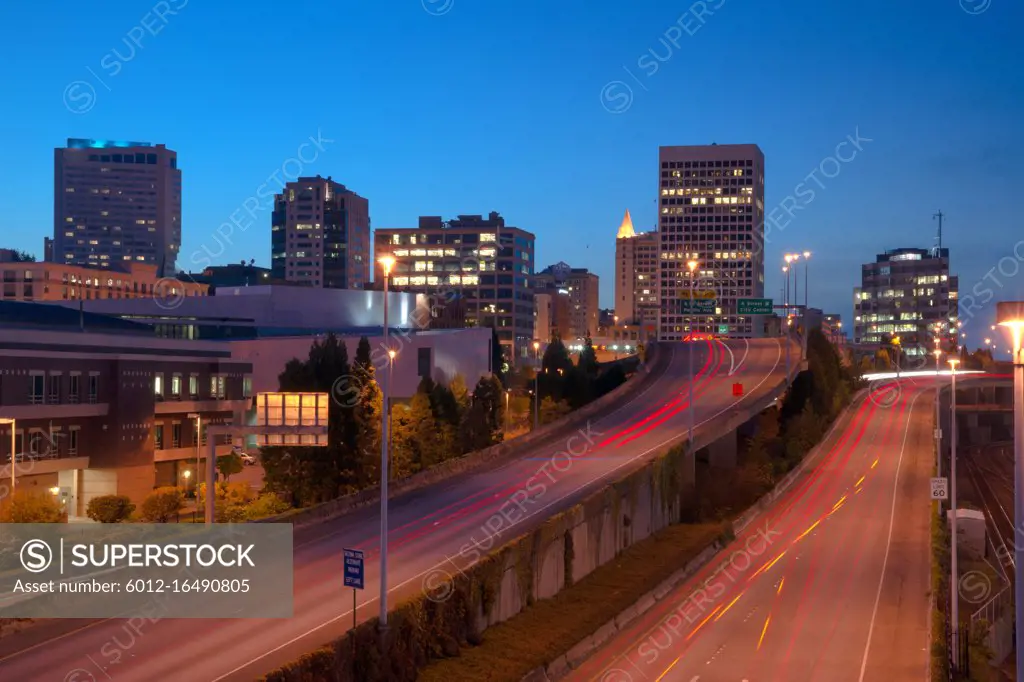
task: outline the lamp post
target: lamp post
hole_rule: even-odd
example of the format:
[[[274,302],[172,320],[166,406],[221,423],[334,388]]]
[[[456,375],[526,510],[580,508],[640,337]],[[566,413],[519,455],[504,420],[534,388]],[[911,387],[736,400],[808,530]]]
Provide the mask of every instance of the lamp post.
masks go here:
[[[11,488],[12,496],[15,490],[16,478],[16,420],[15,418],[0,418],[0,425],[9,425],[11,429],[10,442]]]
[[[786,278],[784,299],[785,323],[784,333],[786,360],[786,380],[789,381],[790,371],[789,325],[790,320],[789,313],[789,266],[790,258],[787,254],[786,259],[787,265],[782,268]]]
[[[388,407],[388,462],[393,455],[393,436],[394,432],[393,425],[393,406],[389,398],[387,409]],[[390,388],[392,380],[394,360],[398,352],[393,349],[388,349],[389,360],[388,375],[389,396],[390,398]]]
[[[382,415],[381,461],[380,486],[380,569],[379,625],[382,629],[387,627],[387,600],[388,590],[387,586],[388,534],[388,454],[389,432],[388,416],[390,412],[390,360],[393,356],[389,344],[388,297],[389,275],[395,261],[393,256],[385,255],[377,259],[383,268],[383,290],[384,294],[383,311],[383,344],[389,355],[389,375],[384,387],[383,396],[383,405],[387,406]]]
[[[201,470],[201,457],[202,443],[201,438],[202,434],[201,427],[201,415],[197,413],[189,413],[188,417],[195,420],[196,438],[196,459],[197,469],[196,467],[197,477],[196,487],[197,503],[198,501],[198,489],[199,481],[198,474]]]
[[[505,394],[506,400],[505,423],[505,433],[507,438],[509,429],[510,409],[510,395],[511,389],[506,389]]]
[[[940,427],[940,361],[942,352],[937,346],[933,353],[935,358],[936,366],[935,395],[935,429],[934,433],[936,442],[937,468],[937,476],[941,478],[941,445],[940,436],[941,432]],[[941,500],[938,500],[938,507],[939,514],[941,517],[942,505]]]
[[[893,337],[892,344],[893,345],[896,357],[895,362],[896,372],[896,376],[897,380],[899,379],[900,367],[900,362],[901,340],[898,335]]]
[[[699,262],[695,260],[691,260],[687,262],[687,267],[689,271],[689,284],[690,326],[689,353],[688,364],[689,362],[689,418],[688,443],[691,453],[694,453],[693,436],[695,418],[694,405],[694,382],[695,384],[693,357],[694,337],[694,323],[696,307],[694,301],[694,274]]]
[[[540,369],[539,356],[539,349],[540,345],[539,341],[533,341],[533,348],[535,352],[535,378],[534,401],[534,432],[539,428],[539,405],[540,401],[539,388],[539,373]]]
[[[1024,332],[1024,302],[999,302],[997,306],[997,319],[1000,325],[1010,328],[1012,336],[1012,357],[1014,381],[1013,386],[1014,396],[1014,525],[1018,533],[1024,525],[1024,350],[1022,350],[1022,332]],[[1015,538],[1014,547],[1015,556],[1014,569],[1015,613],[1016,661],[1017,671],[1024,670],[1024,543]]]
[[[809,301],[809,259],[811,256],[811,251],[803,251],[803,256],[805,264],[805,301],[804,305],[805,311],[805,316]]]
[[[950,587],[951,609],[951,626],[953,647],[957,647],[959,642],[958,574],[957,539],[957,503],[956,490],[957,429],[956,416],[956,370],[959,360],[952,358],[948,360],[951,370],[951,461],[950,474],[951,538],[951,578]],[[954,656],[954,666],[959,667],[958,657]]]

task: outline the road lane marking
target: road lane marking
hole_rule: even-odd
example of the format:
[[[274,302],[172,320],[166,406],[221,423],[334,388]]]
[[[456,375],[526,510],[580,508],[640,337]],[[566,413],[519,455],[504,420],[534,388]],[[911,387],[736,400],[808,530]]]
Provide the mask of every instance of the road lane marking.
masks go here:
[[[879,461],[877,458],[876,458],[872,464],[870,469],[874,469],[877,465]]]
[[[888,558],[890,550],[894,523],[896,502],[898,497],[899,474],[912,420],[914,405],[922,393],[917,393],[911,401],[906,417],[906,426],[898,460],[893,486],[893,499],[890,514],[889,527],[882,568],[866,641],[858,682],[864,682],[872,635],[883,587]]]
[[[761,647],[770,623],[771,619],[771,613],[767,617],[763,627],[761,635],[757,647],[758,652]]]
[[[790,544],[795,544],[801,540],[807,535],[811,532],[821,523],[821,519],[819,519],[807,529]]]
[[[780,581],[779,585],[777,589],[777,595],[781,594],[783,587],[785,579],[785,577],[783,577]]]
[[[719,605],[700,623],[697,626],[686,638],[688,640],[694,636],[713,616],[721,609],[721,605]]]
[[[729,610],[742,596],[744,592],[741,592],[721,611],[715,619],[715,623],[724,616]]]
[[[861,476],[859,480],[855,483],[855,487],[860,486],[863,482],[865,480],[865,476]]]
[[[656,682],[660,682],[676,664],[677,664],[681,657],[677,657],[655,681]]]
[[[247,668],[257,662],[312,635],[326,627],[351,616],[351,609],[325,621],[273,648],[264,652],[211,681],[219,682]],[[596,479],[587,482],[533,513],[538,514],[552,506],[563,502],[585,488],[601,481],[621,468],[625,467],[674,441],[686,436],[685,432],[669,438],[617,466]],[[695,426],[702,426],[727,412],[763,385],[773,375],[781,360],[781,344],[777,344],[777,356],[772,367],[751,392]],[[446,561],[443,561],[428,569],[387,590],[389,594],[440,567]],[[511,524],[510,528],[531,518],[525,517]],[[380,598],[374,597],[367,601],[364,606],[370,605]],[[513,465],[511,463],[488,473],[499,471]]]

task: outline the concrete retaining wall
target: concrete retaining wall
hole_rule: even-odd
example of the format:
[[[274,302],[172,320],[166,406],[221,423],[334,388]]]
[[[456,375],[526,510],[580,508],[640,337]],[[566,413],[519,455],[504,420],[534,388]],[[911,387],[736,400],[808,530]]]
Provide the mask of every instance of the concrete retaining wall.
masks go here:
[[[655,381],[665,372],[671,359],[671,353],[652,346],[653,358],[623,385],[589,404],[535,431],[503,443],[453,459],[445,461],[429,469],[405,478],[389,482],[389,500],[482,467],[526,454],[530,449],[540,447],[546,442],[555,442],[582,421],[597,419],[613,411],[617,406]],[[277,516],[260,519],[253,522],[272,523],[292,523],[296,529],[342,516],[365,506],[380,503],[380,487],[374,487],[312,507],[291,511]]]

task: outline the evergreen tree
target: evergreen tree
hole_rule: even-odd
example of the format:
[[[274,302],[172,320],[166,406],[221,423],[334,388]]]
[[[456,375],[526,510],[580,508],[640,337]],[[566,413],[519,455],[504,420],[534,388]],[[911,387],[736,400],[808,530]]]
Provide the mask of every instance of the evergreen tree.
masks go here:
[[[430,402],[429,393],[418,391],[411,399],[409,413],[412,460],[417,470],[428,469],[444,459],[445,454],[442,450],[443,444],[438,437],[438,428]]]
[[[497,378],[503,386],[505,382],[506,366],[507,362],[504,353],[504,347],[501,343],[496,330],[492,327],[491,355],[492,372]]]
[[[459,411],[460,417],[470,407],[470,398],[468,388],[462,375],[457,373],[452,380],[450,386],[451,391]]]
[[[488,423],[486,407],[479,401],[474,401],[463,415],[459,430],[459,438],[460,448],[463,453],[468,453],[488,447],[491,443],[491,433]]]
[[[591,337],[588,333],[584,340],[584,345],[576,366],[587,376],[592,377],[597,377],[599,370],[599,364],[596,356],[596,352],[593,346]]]
[[[313,342],[306,361],[292,359],[278,378],[281,391],[327,392],[331,397],[328,410],[328,447],[282,447],[264,448],[262,458],[267,489],[290,497],[293,505],[302,506],[332,499],[352,489],[359,479],[359,465],[352,450],[353,413],[339,397],[338,382],[345,382],[350,373],[346,345],[331,333],[322,341]]]
[[[356,360],[353,369],[353,375],[359,388],[358,398],[353,413],[355,431],[354,436],[354,453],[358,466],[358,482],[360,486],[380,484],[381,420],[383,412],[383,395],[376,379],[376,371],[372,363],[370,345],[366,337],[362,337],[357,347]]]
[[[451,388],[440,383],[435,383],[430,393],[431,403],[435,418],[440,425],[446,425],[454,428],[458,427],[460,420],[460,406]]]

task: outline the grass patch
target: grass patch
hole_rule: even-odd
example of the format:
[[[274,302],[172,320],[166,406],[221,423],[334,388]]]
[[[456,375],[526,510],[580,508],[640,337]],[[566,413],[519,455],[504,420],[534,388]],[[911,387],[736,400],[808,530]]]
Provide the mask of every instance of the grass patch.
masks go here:
[[[626,549],[619,556],[593,571],[579,582],[564,589],[553,597],[539,602],[515,617],[487,629],[479,646],[463,648],[460,656],[433,662],[421,671],[418,680],[425,682],[492,682],[496,680],[517,680],[535,668],[549,663],[618,615],[694,558],[721,535],[723,528],[719,523],[673,525]]]

